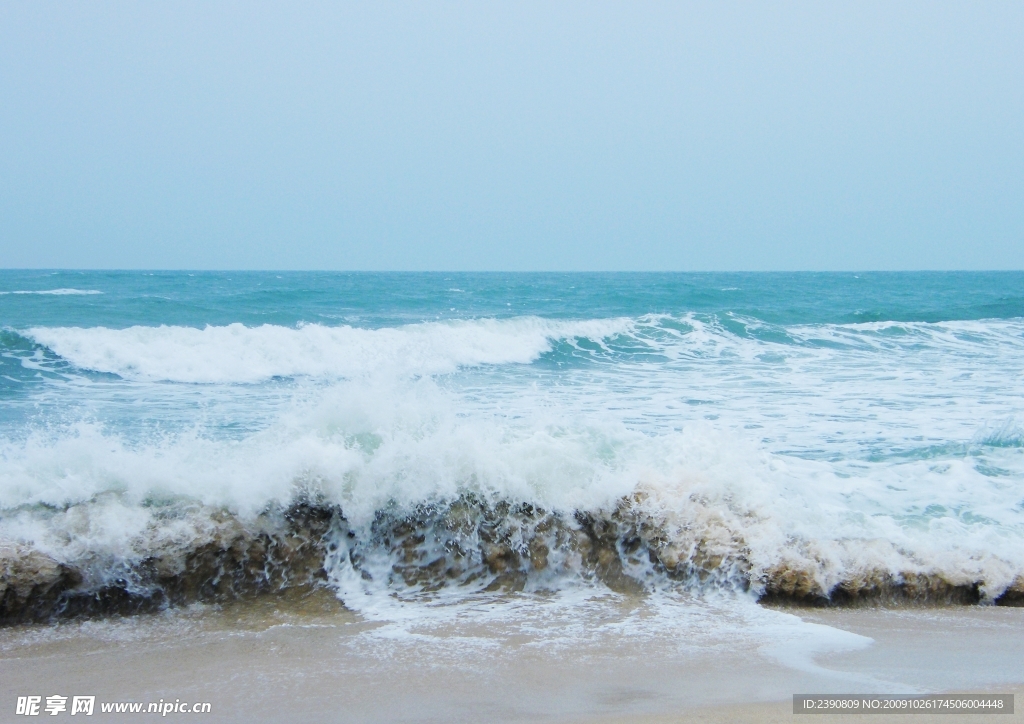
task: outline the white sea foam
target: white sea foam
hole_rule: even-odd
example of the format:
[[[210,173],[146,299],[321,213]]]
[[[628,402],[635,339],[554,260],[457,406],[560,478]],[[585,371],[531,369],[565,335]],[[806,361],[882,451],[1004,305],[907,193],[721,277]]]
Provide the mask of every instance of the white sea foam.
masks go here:
[[[984,592],[995,597],[1024,570],[1024,520],[1019,487],[1008,479],[981,474],[969,459],[864,462],[858,469],[768,452],[751,436],[699,421],[672,432],[645,435],[608,416],[546,407],[512,418],[468,410],[450,393],[428,379],[395,383],[344,382],[322,392],[317,402],[295,408],[263,431],[235,440],[216,439],[191,431],[140,444],[86,422],[56,433],[39,432],[22,441],[5,441],[0,452],[0,508],[8,510],[0,524],[0,539],[21,541],[64,561],[91,554],[129,561],[152,549],[153,536],[180,537],[202,524],[187,517],[164,520],[154,500],[189,500],[229,509],[246,519],[274,502],[285,504],[299,492],[313,493],[342,508],[351,525],[365,540],[379,510],[412,510],[416,505],[472,493],[488,500],[520,501],[561,512],[611,510],[624,495],[644,494],[643,509],[682,539],[695,535],[741,547],[755,574],[777,566],[810,572],[824,589],[868,571],[940,573],[954,583],[983,582]],[[1018,451],[1004,450],[1006,466],[1020,465]]]
[[[0,295],[7,295],[11,294],[18,295],[53,295],[57,296],[76,295],[93,295],[104,294],[99,290],[83,290],[72,288],[60,288],[49,290],[22,290],[0,291]]]
[[[837,365],[856,370],[919,360],[924,364],[947,363],[942,372],[960,372],[947,364],[955,360],[970,364],[992,362],[996,357],[1024,353],[1024,320],[986,320],[935,324],[890,322],[838,325],[800,325],[774,328],[756,320],[734,316],[727,323],[747,328],[750,336],[735,335],[722,321],[695,316],[647,315],[634,319],[556,320],[528,317],[431,322],[376,329],[306,324],[294,328],[271,325],[249,327],[239,324],[201,328],[168,326],[137,326],[124,329],[33,327],[24,333],[78,367],[138,380],[210,383],[257,382],[276,377],[341,378],[384,372],[419,375],[448,373],[462,367],[532,363],[562,340],[577,346],[579,356],[619,361],[630,374],[630,354],[652,355],[671,364],[717,361],[719,366],[706,365],[703,371],[713,374],[734,372],[738,363],[752,364],[761,375],[798,366],[801,375],[829,373]]]
[[[187,327],[75,328],[31,328],[26,335],[82,369],[118,374],[126,379],[204,383],[229,382],[254,383],[276,377],[349,377],[384,372],[427,375],[445,373],[467,366],[530,363],[549,350],[553,340],[576,337],[599,339],[630,329],[630,320],[600,320],[565,322],[525,317],[509,320],[458,321],[416,324],[398,328],[366,329],[347,326],[329,327],[311,323],[296,328],[268,325],[253,328],[238,324],[200,329]]]

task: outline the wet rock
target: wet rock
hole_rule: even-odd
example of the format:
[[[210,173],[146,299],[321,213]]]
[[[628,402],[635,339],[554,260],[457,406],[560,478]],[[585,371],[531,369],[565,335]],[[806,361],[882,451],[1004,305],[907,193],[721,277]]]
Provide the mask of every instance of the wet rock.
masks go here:
[[[544,539],[539,536],[535,536],[530,542],[528,547],[529,553],[529,559],[533,569],[536,571],[542,571],[546,569],[548,564],[548,556],[550,552],[549,548]]]
[[[763,592],[759,599],[763,603],[780,603],[785,602],[798,603],[806,605],[828,605],[829,601],[828,591],[824,590],[814,570],[795,568],[785,565],[780,565],[768,569],[762,577],[763,585]]]
[[[224,601],[292,588],[313,586],[325,577],[323,567],[325,538],[336,511],[298,504],[283,512],[263,514],[252,526],[242,525],[236,518],[218,511],[209,514],[210,524],[202,537],[159,545],[142,540],[138,545],[141,549],[156,548],[133,562],[122,562],[110,569],[121,574],[104,573],[100,563],[84,560],[77,565],[58,562],[34,550],[16,546],[0,547],[0,625],[81,616],[137,613],[198,601]]]
[[[1013,583],[999,596],[995,600],[995,605],[1020,607],[1024,605],[1024,575],[1017,577]]]
[[[45,620],[56,610],[65,592],[81,583],[81,576],[79,572],[37,551],[22,546],[4,545],[0,547],[0,623],[18,623]]]
[[[614,591],[636,593],[664,584],[695,591],[722,588],[735,591],[756,587],[763,603],[821,606],[902,605],[906,603],[937,605],[978,603],[982,598],[980,582],[950,580],[938,574],[865,571],[838,581],[824,573],[836,567],[828,555],[795,540],[792,556],[765,569],[754,567],[749,549],[735,521],[702,510],[691,519],[677,514],[671,524],[644,495],[623,498],[610,510],[564,514],[506,501],[492,503],[469,494],[454,500],[378,512],[368,530],[350,530],[339,508],[303,502],[244,522],[226,512],[197,506],[168,506],[154,514],[154,523],[132,545],[133,556],[122,561],[97,560],[58,561],[26,546],[0,546],[0,624],[78,616],[137,613],[198,601],[226,601],[264,594],[313,588],[328,577],[323,566],[343,563],[370,582],[383,573],[369,562],[389,561],[378,584],[407,586],[426,593],[447,586],[473,586],[495,591],[520,591],[527,587],[542,588],[563,575],[599,581]],[[1020,577],[995,601],[1002,605],[1024,605],[1024,577]]]
[[[492,592],[497,591],[510,592],[523,591],[527,580],[527,575],[525,571],[517,570],[519,571],[507,571],[497,576],[486,586],[484,590]]]
[[[976,604],[981,601],[980,582],[955,582],[940,574],[902,574],[889,591],[895,591],[895,598],[899,600],[907,600],[922,604],[935,605],[963,605]]]
[[[507,544],[495,543],[485,543],[482,547],[483,560],[492,573],[500,574],[516,568],[519,561],[519,557],[515,551]]]
[[[769,570],[765,575],[764,592],[759,599],[762,603],[853,607],[862,606],[937,605],[969,605],[981,602],[981,584],[973,582],[952,582],[940,574],[904,573],[896,576],[886,572],[868,571],[842,581],[825,592],[815,570],[778,567]]]

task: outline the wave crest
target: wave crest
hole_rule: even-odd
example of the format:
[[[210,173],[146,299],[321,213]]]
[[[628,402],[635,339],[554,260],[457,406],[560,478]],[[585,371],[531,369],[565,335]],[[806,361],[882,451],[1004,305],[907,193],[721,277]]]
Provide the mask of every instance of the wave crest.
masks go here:
[[[508,320],[485,320],[423,323],[394,328],[367,329],[348,326],[330,327],[310,323],[296,328],[268,325],[249,327],[239,324],[198,328],[185,327],[75,328],[31,328],[24,334],[81,369],[116,374],[126,379],[194,383],[253,383],[280,377],[347,378],[388,371],[399,374],[428,375],[450,373],[461,367],[506,364],[528,364],[551,349],[553,340],[580,337],[599,339],[630,329],[629,320],[598,320],[567,322],[525,317]]]

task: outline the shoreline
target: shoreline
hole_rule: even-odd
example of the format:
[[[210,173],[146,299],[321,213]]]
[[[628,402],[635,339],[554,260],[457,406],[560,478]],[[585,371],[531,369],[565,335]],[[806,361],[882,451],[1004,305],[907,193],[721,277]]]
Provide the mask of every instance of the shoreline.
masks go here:
[[[779,612],[764,608],[761,629],[713,610],[712,617],[688,623],[684,607],[661,614],[648,602],[625,598],[591,609],[574,604],[569,610],[579,629],[566,633],[562,620],[551,622],[554,603],[517,607],[520,599],[492,600],[486,607],[510,609],[504,618],[473,617],[467,608],[429,628],[370,620],[349,610],[325,591],[209,606],[194,606],[148,615],[0,628],[0,707],[12,712],[16,695],[95,694],[100,701],[196,700],[213,702],[213,711],[203,721],[333,721],[378,722],[486,721],[615,722],[791,722],[793,693],[933,693],[957,691],[1024,694],[1019,662],[1024,658],[1024,609],[992,606],[816,609]],[[635,618],[647,626],[660,614],[667,626],[655,637],[639,638],[629,624]],[[912,721],[973,721],[976,717],[914,715]],[[1020,721],[1024,698],[1017,696],[1017,714],[982,721]],[[827,724],[844,715],[813,715],[806,721]]]

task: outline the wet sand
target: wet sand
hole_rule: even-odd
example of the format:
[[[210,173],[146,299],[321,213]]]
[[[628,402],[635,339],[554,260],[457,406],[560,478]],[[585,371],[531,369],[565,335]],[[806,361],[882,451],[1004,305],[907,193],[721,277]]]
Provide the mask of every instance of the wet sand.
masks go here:
[[[213,711],[202,722],[692,722],[827,722],[861,720],[859,716],[792,715],[792,694],[836,693],[1024,692],[1024,609],[973,606],[929,609],[790,610],[805,621],[872,638],[872,644],[806,656],[788,649],[775,651],[761,639],[720,641],[714,631],[702,638],[696,629],[686,635],[695,643],[635,639],[627,630],[572,646],[572,636],[559,638],[560,621],[544,621],[544,608],[535,611],[538,620],[510,629],[504,624],[457,620],[435,627],[428,636],[362,620],[325,593],[299,598],[262,600],[220,608],[198,607],[148,616],[0,629],[0,721],[13,721],[17,695],[97,695],[97,701],[209,701]],[[867,721],[1023,721],[1024,698],[1017,696],[1016,715],[867,716]],[[157,715],[103,715],[97,710],[91,721],[157,720]],[[641,603],[622,603],[623,620],[650,615]],[[584,610],[581,630],[609,624]],[[170,713],[169,720],[200,718]]]

